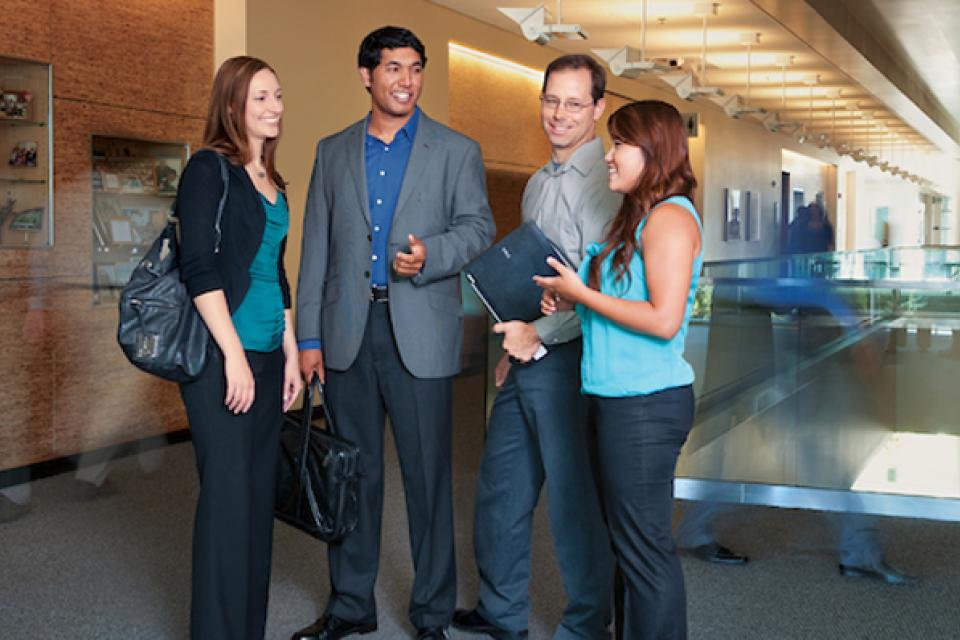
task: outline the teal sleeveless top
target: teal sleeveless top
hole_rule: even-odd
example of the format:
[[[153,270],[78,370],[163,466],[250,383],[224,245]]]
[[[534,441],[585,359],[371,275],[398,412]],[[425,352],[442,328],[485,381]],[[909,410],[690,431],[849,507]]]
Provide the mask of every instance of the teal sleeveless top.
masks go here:
[[[270,203],[261,193],[260,197],[266,212],[266,222],[261,244],[250,266],[250,286],[243,300],[232,316],[233,322],[245,350],[264,352],[273,351],[280,347],[285,324],[283,300],[278,275],[278,265],[281,243],[287,234],[289,223],[289,210],[284,194],[279,191],[276,203]]]
[[[692,273],[683,321],[676,335],[666,340],[628,329],[582,305],[576,306],[581,321],[583,340],[582,377],[583,393],[606,397],[622,397],[648,394],[670,388],[692,384],[694,377],[692,368],[683,358],[685,338],[702,263],[702,240],[701,250],[693,260]],[[600,279],[600,293],[630,300],[644,301],[649,299],[641,248],[641,233],[649,215],[639,223],[636,233],[638,248],[629,265],[630,279],[625,276],[617,283],[612,267],[613,252],[608,255],[601,266]],[[582,281],[587,282],[590,262],[602,251],[603,243],[594,243],[589,246],[579,271]],[[656,206],[671,202],[689,211],[696,221],[702,237],[702,225],[698,214],[688,198],[674,195]]]

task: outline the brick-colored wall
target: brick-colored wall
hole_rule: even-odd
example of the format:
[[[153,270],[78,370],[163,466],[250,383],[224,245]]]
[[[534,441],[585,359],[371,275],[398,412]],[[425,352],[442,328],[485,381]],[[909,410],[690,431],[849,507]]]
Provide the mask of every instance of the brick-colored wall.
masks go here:
[[[139,373],[126,362],[115,343],[116,310],[113,305],[93,306],[91,290],[91,136],[96,135],[185,143],[195,149],[200,141],[213,70],[214,27],[213,0],[104,0],[96,3],[67,0],[5,0],[0,29],[0,56],[53,64],[54,247],[47,249],[0,249],[0,374],[4,378],[0,400],[0,471],[143,436],[184,428],[186,423],[176,386]]]

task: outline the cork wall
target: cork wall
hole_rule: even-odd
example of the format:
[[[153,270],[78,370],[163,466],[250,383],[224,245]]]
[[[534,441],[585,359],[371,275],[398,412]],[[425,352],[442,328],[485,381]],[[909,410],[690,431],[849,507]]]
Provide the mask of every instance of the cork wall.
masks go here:
[[[124,360],[115,342],[116,309],[114,304],[94,305],[91,289],[92,261],[92,233],[91,138],[95,135],[189,144],[194,150],[199,145],[213,68],[213,0],[170,0],[161,4],[147,0],[107,0],[91,3],[62,0],[5,0],[0,30],[0,56],[51,64],[53,81],[54,246],[44,249],[0,248],[0,369],[4,378],[4,390],[0,397],[0,471],[184,427],[186,423],[176,386],[139,373]]]

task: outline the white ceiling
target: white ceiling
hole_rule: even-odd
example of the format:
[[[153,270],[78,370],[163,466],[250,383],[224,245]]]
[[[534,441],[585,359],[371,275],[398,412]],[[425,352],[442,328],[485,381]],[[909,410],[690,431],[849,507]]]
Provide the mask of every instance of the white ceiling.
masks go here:
[[[874,154],[893,149],[934,149],[930,136],[919,133],[914,125],[920,120],[910,117],[910,110],[888,108],[890,101],[880,98],[820,54],[816,43],[809,44],[749,0],[720,0],[717,15],[707,19],[707,84],[720,87],[728,97],[734,93],[746,98],[747,48],[740,44],[741,33],[760,33],[759,44],[752,48],[750,105],[778,112],[781,120],[811,124],[815,132],[830,134],[834,147],[843,141],[854,147],[871,147]],[[888,23],[885,28],[897,34],[928,85],[936,89],[937,96],[954,117],[960,112],[960,67],[957,63],[960,4],[957,0],[859,0],[873,5]],[[587,41],[554,39],[549,45],[564,52],[590,53],[591,48],[641,47],[642,0],[565,0],[562,4],[562,22],[580,24],[590,37]],[[703,38],[702,19],[694,15],[692,1],[647,0],[646,58],[685,58],[687,68],[697,68]],[[542,3],[548,9],[548,21],[555,20],[556,0],[430,0],[458,12],[519,35],[519,26],[498,11],[497,7],[535,7]],[[664,88],[663,80],[651,73],[635,80]],[[793,57],[792,65],[786,69],[786,82],[776,59],[785,55]],[[818,74],[819,80],[811,87],[803,82]],[[806,5],[798,0],[790,0],[789,6]]]
[[[960,118],[960,0],[870,0],[876,11],[864,13],[865,26],[879,31],[885,27],[886,35],[895,41],[902,55],[909,61],[912,72],[916,73],[954,120]],[[885,26],[874,25],[874,21],[880,21]]]

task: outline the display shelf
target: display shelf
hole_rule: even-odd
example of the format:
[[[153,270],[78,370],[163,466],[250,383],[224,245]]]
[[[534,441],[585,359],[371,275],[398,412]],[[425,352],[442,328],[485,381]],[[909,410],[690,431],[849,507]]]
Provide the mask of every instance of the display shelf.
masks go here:
[[[0,178],[0,249],[44,248],[53,245],[52,143],[50,73],[50,65],[0,57],[0,170],[3,174]]]
[[[47,127],[47,122],[43,121],[39,121],[15,119],[0,118],[0,126],[17,127]]]
[[[91,224],[93,237],[92,266],[93,304],[111,304],[116,302],[120,290],[155,238],[166,225],[168,214],[174,201],[179,178],[189,150],[185,144],[94,136],[92,142],[91,174],[93,202]]]
[[[27,184],[44,185],[49,182],[45,179],[31,179],[9,178],[0,177],[0,182],[11,184]]]

